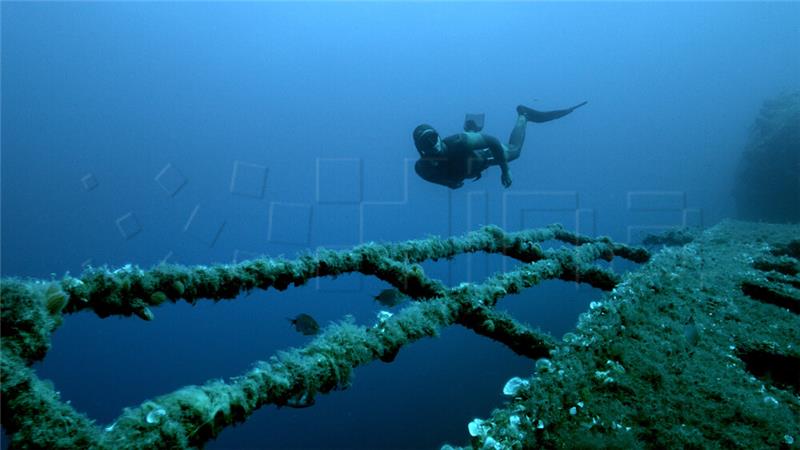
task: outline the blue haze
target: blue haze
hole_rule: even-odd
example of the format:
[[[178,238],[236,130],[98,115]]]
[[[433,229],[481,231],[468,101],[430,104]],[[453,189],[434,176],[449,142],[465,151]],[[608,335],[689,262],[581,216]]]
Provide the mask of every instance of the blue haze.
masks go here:
[[[48,277],[80,273],[83,265],[119,267],[130,262],[146,268],[163,260],[187,264],[225,263],[259,254],[290,256],[320,246],[344,248],[366,241],[386,241],[462,233],[491,222],[512,230],[560,222],[583,233],[635,239],[640,230],[685,224],[710,226],[733,213],[729,192],[736,163],[762,100],[799,85],[800,72],[800,5],[795,3],[475,3],[2,3],[2,276]],[[309,342],[289,328],[285,318],[306,311],[324,325],[351,314],[359,324],[371,324],[379,308],[370,297],[388,286],[374,279],[353,275],[278,292],[256,292],[232,302],[169,305],[154,310],[157,320],[100,319],[86,313],[68,317],[54,336],[52,351],[36,368],[41,377],[53,380],[63,399],[102,424],[110,424],[123,408],[186,385],[238,375],[280,349]],[[455,326],[435,338],[409,345],[392,364],[377,362],[356,370],[351,389],[318,397],[315,407],[301,410],[265,407],[242,425],[224,431],[208,448],[428,448],[467,441],[466,422],[502,404],[501,386],[509,377],[530,373],[533,363]],[[566,107],[584,100],[590,104],[555,122],[529,125],[523,156],[511,165],[514,186],[504,191],[496,167],[456,192],[423,182],[414,174],[411,130],[421,122],[431,123],[445,135],[459,131],[466,112],[486,113],[486,132],[507,139],[519,102],[541,110]],[[573,327],[579,314],[601,292],[560,282],[549,282],[500,303],[521,319],[559,336]],[[514,263],[495,257],[467,256],[424,266],[446,282],[477,281]]]

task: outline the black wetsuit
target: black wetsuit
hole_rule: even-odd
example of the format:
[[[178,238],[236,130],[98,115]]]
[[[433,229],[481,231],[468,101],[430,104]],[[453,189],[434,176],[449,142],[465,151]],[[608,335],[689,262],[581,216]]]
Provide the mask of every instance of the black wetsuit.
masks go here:
[[[461,133],[443,138],[446,150],[443,154],[430,157],[420,158],[415,165],[415,170],[424,180],[454,188],[461,187],[464,179],[480,177],[481,172],[490,165],[490,160],[482,150],[472,150],[467,143],[466,135]]]
[[[482,171],[493,165],[500,165],[504,172],[504,184],[507,188],[511,183],[509,175],[506,182],[507,163],[517,159],[520,155],[525,136],[527,122],[543,123],[563,117],[587,103],[586,101],[566,109],[550,111],[540,111],[521,105],[517,107],[518,117],[507,146],[502,145],[495,137],[481,133],[479,142],[485,143],[486,148],[477,148],[469,144],[470,138],[475,142],[475,137],[464,133],[452,135],[443,139],[445,150],[440,154],[422,157],[415,163],[415,170],[420,177],[430,182],[443,185],[455,189],[463,186],[463,181],[470,178],[479,179]],[[468,129],[481,130],[474,124],[470,124]]]

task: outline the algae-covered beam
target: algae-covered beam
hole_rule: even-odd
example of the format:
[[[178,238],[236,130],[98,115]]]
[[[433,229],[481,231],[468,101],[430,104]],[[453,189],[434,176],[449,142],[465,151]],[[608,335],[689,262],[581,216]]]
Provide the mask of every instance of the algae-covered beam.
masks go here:
[[[536,359],[547,357],[556,344],[555,340],[548,334],[540,331],[536,331],[518,322],[510,315],[484,307],[479,307],[465,312],[457,319],[458,323],[480,335],[487,337],[503,344],[520,356]]]
[[[202,298],[218,300],[234,298],[253,289],[266,289],[271,287],[282,290],[293,284],[302,285],[311,278],[357,272],[374,275],[401,288],[406,293],[415,297],[433,297],[441,294],[443,287],[438,281],[427,279],[415,263],[431,259],[448,258],[460,253],[481,251],[501,253],[526,262],[538,261],[552,256],[540,248],[537,242],[553,239],[579,244],[575,249],[580,255],[590,248],[592,260],[601,257],[607,260],[616,255],[638,262],[645,262],[649,256],[645,250],[612,243],[606,238],[593,239],[568,232],[557,226],[508,234],[498,227],[488,226],[464,236],[443,240],[432,238],[401,244],[365,244],[348,251],[321,250],[293,261],[281,259],[260,258],[231,265],[199,266],[161,265],[146,271],[130,265],[112,271],[105,268],[90,268],[79,278],[66,278],[61,282],[62,288],[70,297],[64,312],[68,313],[91,308],[101,317],[112,315],[136,315],[148,320],[153,317],[148,308],[169,301],[176,302],[182,300],[192,303]],[[564,276],[571,277],[574,271],[568,269]],[[612,280],[604,280],[603,285],[608,286]],[[600,254],[593,250],[602,249]]]
[[[228,426],[243,421],[257,409],[267,404],[286,405],[295,402],[312,402],[315,395],[348,387],[352,369],[375,360],[394,355],[400,347],[425,337],[435,336],[440,329],[453,323],[456,317],[458,303],[438,299],[428,302],[413,304],[390,318],[380,319],[371,327],[357,326],[351,323],[343,323],[332,325],[306,347],[282,352],[268,361],[256,363],[254,369],[226,383],[219,380],[211,381],[201,386],[190,386],[146,402],[137,408],[126,410],[113,426],[102,435],[101,444],[107,448],[124,448],[133,443],[140,447],[181,448],[201,446]]]
[[[616,282],[615,274],[591,265],[596,260],[621,255],[643,259],[648,253],[607,241],[570,234],[558,226],[509,234],[493,226],[463,236],[444,240],[434,238],[400,244],[366,244],[346,252],[321,251],[292,260],[261,258],[234,265],[194,266],[162,265],[147,271],[128,265],[113,271],[104,268],[88,269],[81,278],[65,278],[59,282],[2,280],[2,390],[3,424],[12,438],[12,445],[46,448],[168,448],[201,446],[227,426],[242,421],[262,405],[309,406],[316,394],[348,387],[352,369],[376,359],[390,363],[404,345],[427,336],[435,336],[441,329],[457,322],[502,343],[518,353],[533,358],[546,355],[555,345],[548,336],[528,329],[507,316],[492,310],[500,298],[548,279],[579,279],[602,289]],[[112,314],[133,315],[152,320],[149,307],[182,299],[193,304],[198,298],[229,299],[252,289],[282,288],[302,284],[316,276],[334,276],[358,271],[388,281],[416,299],[394,316],[382,311],[373,327],[343,323],[332,326],[305,348],[282,352],[246,374],[226,382],[217,379],[200,386],[190,386],[126,410],[116,422],[102,430],[58,399],[58,395],[47,383],[40,381],[28,367],[47,353],[50,334],[61,324],[62,314],[92,308],[101,318]],[[502,253],[527,262],[512,272],[493,276],[481,284],[447,288],[439,281],[428,278],[417,263],[474,251]],[[556,238],[576,246],[570,249],[543,251],[537,242]]]
[[[7,351],[3,351],[0,360],[0,383],[2,383],[2,424],[7,434],[12,437],[12,443],[19,443],[21,447],[48,448],[89,448],[97,439],[98,431],[91,420],[76,411],[68,404],[61,401],[51,382],[40,380],[32,369],[26,366],[23,360]]]

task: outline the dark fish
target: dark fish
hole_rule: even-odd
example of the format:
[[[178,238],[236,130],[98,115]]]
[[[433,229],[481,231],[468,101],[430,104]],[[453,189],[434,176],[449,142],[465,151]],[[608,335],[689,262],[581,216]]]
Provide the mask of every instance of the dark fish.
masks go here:
[[[319,333],[320,327],[314,318],[307,314],[302,313],[293,318],[288,318],[288,319],[298,332],[306,336],[311,335],[315,335]]]
[[[289,399],[283,404],[278,406],[283,406],[300,409],[310,407],[315,404],[315,400],[313,396],[308,393],[303,393],[298,396],[294,398]]]
[[[382,305],[390,308],[396,306],[401,303],[405,300],[407,296],[395,288],[390,288],[382,291],[373,298]]]
[[[701,338],[700,333],[701,333],[700,329],[692,318],[690,318],[688,323],[684,324],[684,336],[686,341],[690,348],[697,346]]]

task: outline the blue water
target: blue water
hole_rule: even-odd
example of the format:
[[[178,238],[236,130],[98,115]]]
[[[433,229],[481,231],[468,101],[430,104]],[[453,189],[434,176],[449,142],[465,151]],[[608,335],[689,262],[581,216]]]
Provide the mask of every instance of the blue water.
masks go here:
[[[79,274],[84,266],[228,263],[261,254],[290,256],[317,247],[345,248],[367,241],[395,241],[434,235],[457,235],[491,222],[512,230],[560,222],[573,231],[635,243],[644,233],[682,225],[707,227],[732,214],[731,181],[750,126],[762,101],[800,83],[800,4],[794,3],[434,3],[2,3],[2,276],[56,277]],[[285,318],[305,311],[324,325],[351,315],[361,324],[371,324],[379,308],[371,298],[387,285],[375,279],[353,275],[278,292],[257,292],[232,302],[169,305],[154,310],[156,320],[97,318],[87,313],[71,315],[54,335],[52,352],[36,368],[41,377],[53,380],[63,399],[102,424],[111,424],[123,409],[188,384],[235,376],[279,350],[310,341],[290,328]],[[356,370],[351,389],[318,398],[315,407],[301,410],[265,407],[242,425],[224,431],[208,448],[429,448],[467,441],[466,423],[502,404],[501,386],[510,377],[529,373],[534,363],[464,329],[455,327],[403,349],[393,364],[375,363]],[[506,141],[519,103],[546,110],[566,107],[585,100],[590,103],[566,117],[546,124],[530,124],[522,157],[511,164],[514,185],[504,190],[497,167],[455,192],[416,177],[411,130],[422,121],[446,135],[460,131],[465,113],[486,113],[486,131]],[[499,303],[519,319],[561,336],[600,291],[561,282],[549,282]],[[452,261],[426,264],[428,272],[450,284],[479,280],[514,263],[499,257],[463,256]],[[614,262],[616,270],[635,267]]]

